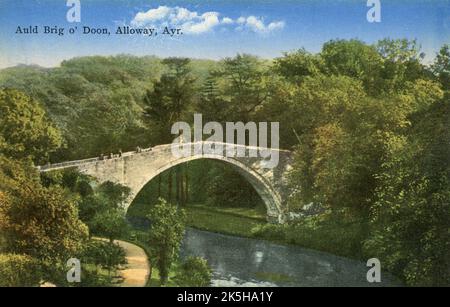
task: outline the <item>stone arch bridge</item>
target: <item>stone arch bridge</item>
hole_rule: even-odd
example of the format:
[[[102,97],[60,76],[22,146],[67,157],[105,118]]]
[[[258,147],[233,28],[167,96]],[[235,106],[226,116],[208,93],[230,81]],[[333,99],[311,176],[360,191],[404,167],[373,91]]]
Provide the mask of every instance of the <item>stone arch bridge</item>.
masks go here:
[[[264,159],[260,157],[250,157],[249,152],[263,148],[221,143],[223,150],[222,154],[215,151],[193,154],[187,157],[178,157],[172,153],[172,144],[158,146],[138,152],[130,152],[111,158],[101,159],[97,158],[66,162],[57,164],[51,164],[39,167],[41,172],[46,172],[70,168],[76,168],[81,172],[95,178],[100,182],[112,181],[131,188],[131,195],[126,205],[127,209],[136,196],[147,183],[160,174],[174,166],[194,160],[201,159],[211,159],[225,162],[235,169],[247,179],[261,197],[267,208],[267,218],[270,223],[283,223],[287,215],[287,199],[290,193],[287,183],[287,174],[291,168],[292,153],[290,151],[274,149],[263,149],[272,154],[278,154],[279,162],[275,168],[264,168],[262,164]],[[232,148],[238,149],[245,150],[245,157],[227,157],[225,150]],[[182,144],[185,146],[192,146],[193,153],[195,146],[204,146],[206,142]],[[210,148],[214,149],[219,143],[209,143]]]

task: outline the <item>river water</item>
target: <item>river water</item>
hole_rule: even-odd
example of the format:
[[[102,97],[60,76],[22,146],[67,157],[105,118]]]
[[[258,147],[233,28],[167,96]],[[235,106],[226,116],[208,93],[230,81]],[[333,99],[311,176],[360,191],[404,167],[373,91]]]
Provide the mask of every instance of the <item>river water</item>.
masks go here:
[[[400,284],[391,277],[382,272],[380,284],[372,284],[367,282],[366,275],[369,269],[365,263],[295,246],[284,246],[260,240],[236,237],[197,230],[188,227],[181,250],[181,257],[196,256],[206,258],[213,271],[213,286],[338,286],[395,286]]]

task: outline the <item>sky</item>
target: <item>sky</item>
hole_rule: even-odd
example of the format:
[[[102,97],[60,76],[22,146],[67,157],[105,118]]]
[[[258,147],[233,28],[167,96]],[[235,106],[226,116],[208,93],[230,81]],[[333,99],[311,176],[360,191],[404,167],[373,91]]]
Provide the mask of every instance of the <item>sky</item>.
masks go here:
[[[425,60],[430,61],[443,44],[450,43],[450,0],[381,0],[381,22],[369,23],[366,16],[368,11],[367,0],[202,0],[187,1],[127,0],[81,0],[81,23],[69,23],[66,17],[68,9],[66,0],[0,0],[0,69],[21,64],[34,64],[46,67],[57,67],[63,60],[81,56],[98,55],[132,54],[137,56],[150,55],[165,57],[175,56],[196,58],[219,59],[242,53],[254,54],[263,58],[275,58],[287,52],[302,48],[315,53],[320,51],[323,43],[333,39],[359,39],[371,44],[385,37],[416,39],[427,56]],[[115,35],[117,26],[129,26],[135,28],[156,28],[159,36],[132,35]],[[84,35],[79,32],[85,26],[96,28],[107,28],[112,35]],[[43,34],[43,26],[64,28],[66,33],[62,36]],[[15,34],[18,27],[38,26],[39,34]],[[160,34],[165,26],[172,28],[180,28],[183,34],[171,37]],[[67,34],[68,28],[78,27],[76,34]]]

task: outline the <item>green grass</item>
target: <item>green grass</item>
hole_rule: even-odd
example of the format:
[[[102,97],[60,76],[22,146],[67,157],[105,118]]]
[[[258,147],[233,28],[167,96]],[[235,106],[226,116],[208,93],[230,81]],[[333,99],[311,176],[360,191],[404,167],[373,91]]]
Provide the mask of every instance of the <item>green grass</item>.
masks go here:
[[[186,207],[187,219],[187,226],[202,230],[213,232],[245,237],[252,237],[252,228],[266,223],[265,214],[261,210],[246,208],[217,207],[197,204],[193,205],[191,204]]]
[[[359,260],[364,260],[364,255],[362,249],[362,244],[365,239],[365,230],[364,223],[359,221],[350,223],[343,221],[327,221],[317,222],[317,217],[310,217],[293,224],[278,225],[266,224],[253,229],[252,233],[252,237],[258,239],[265,240],[285,245],[295,245],[314,250],[325,252],[336,255]]]
[[[252,218],[261,221],[266,222],[266,208],[263,206],[258,206],[254,208],[242,207],[227,207],[213,206],[201,204],[190,204],[186,207],[188,211],[193,209],[202,209],[214,212],[222,213],[238,217],[243,217]]]
[[[254,208],[242,207],[223,207],[200,204],[189,204],[182,208],[185,208],[187,215],[187,226],[201,230],[244,237],[251,237],[251,230],[256,226],[266,224],[266,208],[262,206]],[[137,203],[130,207],[130,209],[127,213],[129,217],[144,217],[148,215],[151,206],[147,204]]]

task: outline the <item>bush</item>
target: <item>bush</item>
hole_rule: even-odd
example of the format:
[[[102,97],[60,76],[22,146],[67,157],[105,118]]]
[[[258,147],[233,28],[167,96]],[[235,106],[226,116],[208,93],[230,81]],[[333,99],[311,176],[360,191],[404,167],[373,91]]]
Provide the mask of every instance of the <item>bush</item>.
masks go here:
[[[346,257],[358,259],[362,257],[362,243],[366,237],[366,232],[364,222],[354,221],[355,222],[343,221],[331,221],[313,222],[306,220],[290,226],[290,229],[287,234],[287,242],[305,247],[330,253]]]
[[[212,272],[205,259],[198,257],[189,257],[181,266],[179,269],[179,273],[174,277],[174,281],[177,286],[182,287],[207,287],[211,285]]]
[[[41,274],[37,262],[32,258],[28,256],[23,255],[9,254],[0,255],[0,287],[25,287],[38,286],[41,279]]]
[[[82,257],[83,263],[87,263],[96,265],[111,270],[116,268],[121,265],[125,265],[127,263],[126,259],[126,255],[124,249],[117,244],[112,244],[108,242],[100,241],[91,241],[87,246],[84,252]]]

